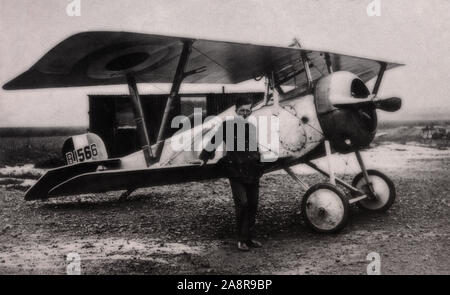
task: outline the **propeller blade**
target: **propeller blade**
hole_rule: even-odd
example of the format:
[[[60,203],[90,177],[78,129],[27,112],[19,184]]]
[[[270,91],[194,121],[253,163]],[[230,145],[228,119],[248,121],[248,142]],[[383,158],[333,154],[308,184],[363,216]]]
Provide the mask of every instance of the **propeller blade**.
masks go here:
[[[352,97],[347,98],[340,98],[338,103],[332,104],[336,107],[341,108],[359,108],[369,106],[385,111],[389,112],[393,112],[398,111],[401,107],[402,102],[400,98],[396,97],[386,98],[379,98],[375,99],[371,98],[360,99],[356,99]]]
[[[390,97],[392,98],[378,99],[374,100],[375,107],[384,111],[391,112],[395,112],[399,110],[401,108],[402,102],[401,98],[395,97]]]

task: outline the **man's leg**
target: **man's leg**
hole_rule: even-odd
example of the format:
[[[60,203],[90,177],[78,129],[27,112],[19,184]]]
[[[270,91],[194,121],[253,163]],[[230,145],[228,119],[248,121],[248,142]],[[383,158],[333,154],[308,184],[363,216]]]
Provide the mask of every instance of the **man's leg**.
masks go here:
[[[238,231],[238,240],[242,243],[246,243],[249,237],[249,216],[247,192],[246,186],[242,183],[234,179],[230,178],[230,182],[234,203],[235,203],[236,219]]]
[[[261,244],[253,239],[254,229],[257,211],[259,199],[259,179],[258,179],[253,182],[246,185],[247,191],[248,206],[249,226],[249,231],[248,242],[249,246],[260,247],[261,247]]]
[[[259,199],[259,179],[254,182],[247,184],[247,194],[248,202],[249,222],[249,226],[250,230],[253,230],[255,223]]]

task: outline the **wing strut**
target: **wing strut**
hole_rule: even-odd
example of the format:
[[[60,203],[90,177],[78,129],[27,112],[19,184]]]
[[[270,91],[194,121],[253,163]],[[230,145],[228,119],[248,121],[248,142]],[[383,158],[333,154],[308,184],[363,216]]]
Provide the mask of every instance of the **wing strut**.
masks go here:
[[[331,61],[330,55],[327,51],[324,55],[325,55],[325,60],[327,68],[328,73],[331,74],[333,71],[333,69]]]
[[[301,53],[301,58],[303,65],[305,73],[306,73],[307,83],[308,90],[311,90],[313,82],[312,74],[311,74],[309,61],[306,52],[302,50]],[[302,49],[302,47],[300,43],[297,38],[294,38],[293,41],[292,47],[296,47],[300,49]]]
[[[307,79],[308,90],[309,90],[313,87],[312,86],[313,81],[310,69],[310,67],[307,55],[306,54],[303,50],[301,53],[301,58],[305,71]]]
[[[144,154],[145,160],[148,168],[154,161],[154,157],[151,150],[150,143],[145,121],[142,105],[138,91],[136,82],[135,77],[131,74],[127,74],[127,81],[130,93],[133,108],[134,116],[135,123],[136,123],[138,139]]]
[[[377,94],[383,77],[385,71],[387,67],[387,63],[383,62],[382,61],[380,68],[372,93],[374,96],[374,98]]]
[[[166,129],[167,129],[169,116],[171,112],[172,106],[174,100],[178,95],[181,84],[184,78],[188,75],[193,74],[199,72],[200,69],[194,70],[188,73],[185,73],[185,69],[192,49],[192,41],[183,41],[183,47],[175,74],[170,93],[168,98],[166,104],[160,127],[157,138],[157,148],[156,155],[158,158],[161,154],[163,146],[162,142]]]

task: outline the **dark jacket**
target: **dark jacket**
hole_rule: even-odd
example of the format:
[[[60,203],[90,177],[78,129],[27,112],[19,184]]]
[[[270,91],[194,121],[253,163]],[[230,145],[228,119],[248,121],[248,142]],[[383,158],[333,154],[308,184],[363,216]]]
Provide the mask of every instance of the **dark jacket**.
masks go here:
[[[258,147],[257,134],[257,129],[253,124],[240,117],[236,117],[232,120],[224,121],[212,139],[200,154],[200,159],[206,161],[214,157],[215,151],[212,145],[218,141],[216,147],[223,141],[225,144],[226,155],[219,163],[227,172],[229,177],[241,182],[248,183],[253,182],[260,178],[262,174],[262,167],[260,161],[260,155]]]

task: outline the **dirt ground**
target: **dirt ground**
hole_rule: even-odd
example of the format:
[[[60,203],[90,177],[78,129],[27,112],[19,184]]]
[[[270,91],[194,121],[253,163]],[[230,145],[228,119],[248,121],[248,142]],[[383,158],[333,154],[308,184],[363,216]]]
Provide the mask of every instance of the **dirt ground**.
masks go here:
[[[141,189],[124,201],[118,199],[120,192],[31,202],[23,201],[23,190],[0,188],[0,274],[66,274],[66,255],[74,251],[80,255],[82,274],[366,274],[368,252],[378,252],[381,256],[381,273],[386,274],[450,274],[449,227],[450,157],[440,159],[411,158],[408,168],[387,170],[397,187],[397,201],[388,212],[381,214],[369,214],[352,205],[349,225],[340,234],[324,235],[311,232],[302,221],[300,215],[300,202],[303,192],[293,180],[284,174],[272,174],[262,177],[260,203],[256,230],[265,247],[244,254],[236,250],[234,212],[230,189],[226,180]],[[303,175],[309,184],[325,180],[316,175]]]

